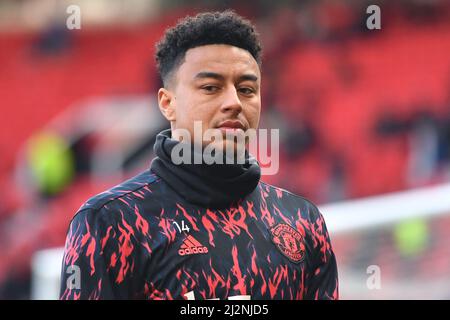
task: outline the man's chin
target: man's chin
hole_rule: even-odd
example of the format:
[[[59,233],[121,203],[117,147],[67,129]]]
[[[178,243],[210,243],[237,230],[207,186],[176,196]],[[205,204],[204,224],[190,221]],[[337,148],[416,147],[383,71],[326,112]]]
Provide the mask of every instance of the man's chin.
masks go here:
[[[213,142],[209,144],[208,145],[208,150],[212,151],[213,150],[221,155],[221,157],[225,157],[227,158],[236,160],[239,157],[245,157],[245,144],[236,142],[231,139],[224,139],[223,141],[219,142]]]

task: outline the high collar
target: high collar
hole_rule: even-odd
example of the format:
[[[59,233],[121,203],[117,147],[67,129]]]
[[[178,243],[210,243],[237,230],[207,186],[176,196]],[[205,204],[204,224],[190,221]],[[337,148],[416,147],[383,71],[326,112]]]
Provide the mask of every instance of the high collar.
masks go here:
[[[174,164],[171,159],[171,153],[173,148],[180,142],[171,138],[171,130],[168,129],[161,132],[157,135],[154,150],[156,155],[151,164],[151,170],[164,180],[167,184],[185,199],[190,202],[201,206],[214,209],[223,208],[231,205],[236,201],[243,198],[249,194],[255,189],[259,182],[261,174],[260,168],[255,158],[246,152],[245,160],[245,164],[187,164],[183,163],[178,165]],[[198,151],[190,145],[192,155]]]

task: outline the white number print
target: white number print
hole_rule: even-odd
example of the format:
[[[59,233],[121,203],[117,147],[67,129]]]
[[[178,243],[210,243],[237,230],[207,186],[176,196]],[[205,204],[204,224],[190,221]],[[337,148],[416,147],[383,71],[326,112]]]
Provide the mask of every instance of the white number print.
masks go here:
[[[174,226],[175,225],[179,232],[180,233],[184,232],[184,231],[188,233],[190,230],[189,226],[186,224],[184,220],[182,220],[181,223],[181,228],[180,225],[177,223],[179,222],[173,221]]]
[[[228,297],[228,300],[251,300],[251,296],[249,295],[235,295],[237,296],[232,296]],[[183,295],[188,299],[186,300],[196,300],[195,297],[194,291],[191,291]],[[219,298],[215,298],[213,299],[206,299],[209,300],[220,300]]]

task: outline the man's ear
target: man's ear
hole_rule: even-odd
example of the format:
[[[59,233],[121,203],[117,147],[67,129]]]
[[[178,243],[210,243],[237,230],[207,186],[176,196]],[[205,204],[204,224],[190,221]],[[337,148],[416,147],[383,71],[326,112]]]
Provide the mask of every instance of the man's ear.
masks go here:
[[[172,92],[164,88],[160,88],[158,92],[158,102],[159,108],[162,113],[166,119],[170,122],[172,122],[176,120],[175,111],[175,106],[176,108],[175,102],[176,100]]]

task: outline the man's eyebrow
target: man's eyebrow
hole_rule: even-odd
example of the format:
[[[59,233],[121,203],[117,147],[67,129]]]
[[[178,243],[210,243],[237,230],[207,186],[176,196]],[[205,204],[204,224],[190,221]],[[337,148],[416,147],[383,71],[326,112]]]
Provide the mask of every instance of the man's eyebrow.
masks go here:
[[[223,80],[226,78],[222,75],[214,72],[200,72],[196,74],[194,78],[197,79],[211,78],[219,80]]]
[[[204,71],[196,74],[194,78],[197,79],[212,78],[218,80],[225,80],[225,78],[223,75],[213,72]],[[256,75],[252,74],[246,74],[239,76],[238,80],[239,82],[244,81],[250,81],[257,82],[258,78]]]
[[[250,74],[245,74],[241,76],[237,79],[240,81],[250,81],[257,82],[258,78],[256,75]]]

